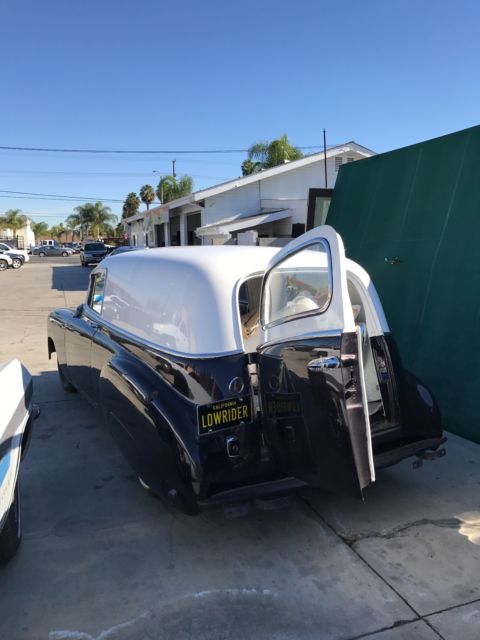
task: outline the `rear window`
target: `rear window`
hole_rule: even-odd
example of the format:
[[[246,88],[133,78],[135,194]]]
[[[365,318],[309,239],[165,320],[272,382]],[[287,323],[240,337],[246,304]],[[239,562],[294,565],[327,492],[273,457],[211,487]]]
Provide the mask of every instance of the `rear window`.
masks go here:
[[[84,250],[87,251],[100,251],[105,250],[105,245],[102,243],[98,242],[96,243],[89,243],[85,244]]]

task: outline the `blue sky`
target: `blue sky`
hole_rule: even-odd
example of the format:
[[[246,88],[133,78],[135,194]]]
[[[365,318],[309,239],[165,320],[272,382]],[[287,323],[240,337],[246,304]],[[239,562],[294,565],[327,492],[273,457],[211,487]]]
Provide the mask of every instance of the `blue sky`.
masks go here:
[[[480,2],[465,0],[453,4],[444,0],[296,0],[244,0],[240,3],[212,0],[171,3],[158,0],[84,0],[77,2],[58,0],[0,0],[0,146],[118,149],[245,149],[257,140],[272,139],[286,133],[297,146],[321,145],[324,127],[330,145],[352,140],[381,152],[479,124]],[[54,224],[66,218],[76,205],[93,198],[121,200],[147,182],[156,185],[158,177],[153,171],[168,174],[175,156],[177,173],[192,175],[197,189],[238,176],[245,154],[127,156],[0,151],[0,191],[15,191],[80,196],[79,202],[0,197],[0,214],[8,208],[19,208],[34,219]],[[121,204],[109,203],[114,213],[121,214]]]

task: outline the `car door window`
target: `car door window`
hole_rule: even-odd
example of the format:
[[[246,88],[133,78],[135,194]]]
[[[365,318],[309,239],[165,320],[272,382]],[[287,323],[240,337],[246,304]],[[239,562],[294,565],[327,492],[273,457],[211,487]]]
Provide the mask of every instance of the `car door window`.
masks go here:
[[[328,246],[324,241],[319,240],[288,256],[271,270],[266,279],[265,286],[265,304],[263,322],[264,326],[270,326],[296,318],[300,316],[320,314],[326,311],[329,305],[332,295],[331,260]]]
[[[103,271],[94,275],[92,279],[91,287],[88,304],[95,312],[101,314],[103,305],[105,285],[106,279],[106,272]]]

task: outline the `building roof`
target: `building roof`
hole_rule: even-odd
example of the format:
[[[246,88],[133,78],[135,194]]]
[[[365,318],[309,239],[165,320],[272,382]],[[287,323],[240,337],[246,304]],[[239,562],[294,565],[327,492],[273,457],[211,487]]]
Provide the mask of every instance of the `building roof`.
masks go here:
[[[324,152],[322,151],[317,153],[305,156],[297,160],[292,161],[246,176],[242,176],[192,193],[186,196],[164,204],[151,209],[148,213],[152,214],[156,214],[186,205],[200,202],[207,198],[256,182],[300,168],[306,166],[323,161],[324,157]],[[350,142],[327,149],[326,153],[327,159],[350,151],[354,151],[368,158],[377,153],[353,141]],[[141,213],[124,220],[126,223],[134,222],[144,217],[147,211]]]

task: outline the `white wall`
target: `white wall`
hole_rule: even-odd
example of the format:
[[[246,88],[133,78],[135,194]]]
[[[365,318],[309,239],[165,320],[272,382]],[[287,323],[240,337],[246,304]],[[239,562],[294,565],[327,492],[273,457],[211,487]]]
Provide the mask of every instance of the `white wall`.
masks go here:
[[[208,224],[230,217],[240,215],[253,215],[259,213],[261,209],[259,190],[259,183],[251,183],[226,192],[206,199],[202,222],[202,226]]]

